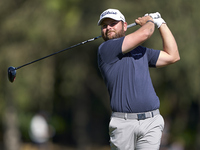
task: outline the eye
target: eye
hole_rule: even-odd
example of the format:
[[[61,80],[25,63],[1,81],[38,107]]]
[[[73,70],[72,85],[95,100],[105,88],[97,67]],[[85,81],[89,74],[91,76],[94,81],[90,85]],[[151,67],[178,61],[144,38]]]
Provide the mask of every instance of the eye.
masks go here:
[[[109,26],[113,26],[112,27],[116,25],[118,22],[114,22]]]
[[[107,26],[105,23],[103,26],[102,24],[102,27],[103,29],[108,27]]]
[[[112,22],[111,22],[107,24],[103,24],[101,25],[102,29],[108,28],[106,27],[108,26],[113,27],[120,21],[114,21]]]

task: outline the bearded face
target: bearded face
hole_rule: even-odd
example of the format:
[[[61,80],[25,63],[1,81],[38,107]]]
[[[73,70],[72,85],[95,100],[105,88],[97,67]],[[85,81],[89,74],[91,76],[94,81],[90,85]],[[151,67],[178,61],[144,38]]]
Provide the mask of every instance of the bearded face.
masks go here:
[[[118,21],[111,19],[105,19],[102,24],[101,27],[102,30],[101,31],[102,36],[105,41],[112,39],[119,38],[125,36],[124,26],[124,22],[120,21]]]

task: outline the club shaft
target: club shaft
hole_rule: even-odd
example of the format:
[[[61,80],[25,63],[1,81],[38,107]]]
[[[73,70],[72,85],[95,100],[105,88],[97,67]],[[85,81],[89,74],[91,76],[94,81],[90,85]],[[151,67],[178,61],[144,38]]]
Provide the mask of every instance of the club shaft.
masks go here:
[[[65,49],[59,51],[51,54],[38,59],[28,63],[15,68],[15,70],[19,69],[26,66],[36,62],[44,59],[52,56],[65,51],[78,46],[81,45],[82,45],[89,42],[93,41],[101,37],[102,36],[97,36],[97,37],[87,40],[83,42],[77,44],[69,47]]]
[[[133,23],[128,25],[127,28],[129,28],[137,25],[135,22]]]
[[[85,41],[77,44],[75,45],[73,45],[67,48],[51,54],[38,59],[31,62],[25,64],[18,67],[15,67],[15,70],[19,69],[26,66],[36,62],[52,56],[65,51],[78,46],[82,45],[95,40],[100,38],[103,36],[98,36],[96,37],[95,37],[91,39]],[[130,24],[126,27],[128,28],[138,25],[135,23],[131,23],[133,24]]]

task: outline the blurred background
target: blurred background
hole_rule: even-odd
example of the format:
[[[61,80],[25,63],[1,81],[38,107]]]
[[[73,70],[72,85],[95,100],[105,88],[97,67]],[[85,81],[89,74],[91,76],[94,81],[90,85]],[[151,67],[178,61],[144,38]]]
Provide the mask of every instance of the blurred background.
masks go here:
[[[109,150],[109,144],[108,125],[111,111],[109,104],[109,97],[97,66],[97,52],[98,46],[103,42],[102,38],[97,40],[62,53],[22,68],[18,70],[16,79],[14,83],[10,83],[7,78],[7,67],[12,66],[17,67],[29,62],[89,39],[100,35],[100,27],[97,26],[97,22],[101,13],[106,9],[111,8],[117,8],[125,15],[126,21],[130,24],[138,17],[151,12],[160,12],[162,16],[167,23],[175,37],[179,48],[181,59],[179,62],[170,66],[158,69],[150,69],[151,75],[157,94],[160,98],[161,104],[160,110],[165,120],[165,128],[162,139],[161,150],[200,150],[200,122],[199,118],[200,112],[199,105],[200,107],[200,58],[199,43],[200,35],[200,19],[199,0],[170,0],[166,1],[156,0],[102,0],[100,1],[90,0],[0,0],[0,7],[0,98],[0,150],[66,150]],[[152,37],[142,45],[144,46],[156,49],[162,49],[162,42],[158,30],[156,30]],[[134,31],[139,27],[133,27],[128,30],[128,34]]]

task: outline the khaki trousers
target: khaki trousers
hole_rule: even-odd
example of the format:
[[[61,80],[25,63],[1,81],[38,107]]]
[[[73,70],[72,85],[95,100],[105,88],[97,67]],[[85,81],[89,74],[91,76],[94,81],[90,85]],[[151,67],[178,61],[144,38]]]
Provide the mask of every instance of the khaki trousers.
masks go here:
[[[115,117],[111,117],[110,123],[109,124],[109,128],[110,140],[111,150],[159,150],[161,140],[162,132],[164,128],[164,122],[163,117],[159,114],[152,118],[148,118],[144,120],[128,119],[119,118]]]

